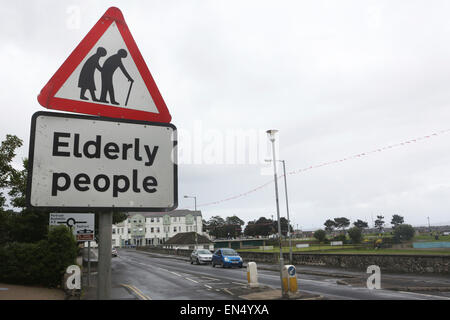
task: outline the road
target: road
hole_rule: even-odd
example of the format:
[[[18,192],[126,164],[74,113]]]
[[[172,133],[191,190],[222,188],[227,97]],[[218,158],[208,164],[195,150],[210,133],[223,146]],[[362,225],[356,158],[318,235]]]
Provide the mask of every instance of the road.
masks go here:
[[[138,299],[151,300],[238,300],[237,296],[233,295],[232,289],[247,284],[246,268],[226,269],[218,267],[214,268],[210,265],[192,265],[187,261],[162,257],[156,257],[136,250],[119,249],[119,256],[112,259],[112,283],[113,287],[123,286],[129,289]],[[360,288],[336,284],[337,279],[332,277],[300,274],[298,275],[299,291],[322,295],[325,299],[336,300],[434,300],[442,299],[450,300],[448,297],[429,294],[383,290],[370,290],[366,288]],[[276,289],[280,288],[280,279],[278,271],[258,270],[258,280],[260,284]]]

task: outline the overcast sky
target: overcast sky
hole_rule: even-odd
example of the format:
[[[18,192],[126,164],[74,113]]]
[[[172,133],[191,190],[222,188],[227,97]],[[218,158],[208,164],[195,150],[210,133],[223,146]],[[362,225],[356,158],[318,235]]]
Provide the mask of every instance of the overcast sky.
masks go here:
[[[159,1],[1,1],[2,17],[0,21],[0,58],[2,69],[0,84],[0,140],[8,134],[15,134],[25,141],[16,158],[16,166],[28,155],[31,116],[34,112],[46,110],[37,101],[37,94],[110,5],[120,9],[172,115],[172,121],[179,130],[180,158],[179,173],[179,208],[193,209],[193,200],[182,198],[185,194],[196,195],[204,217],[237,215],[245,221],[276,215],[274,184],[267,184],[256,191],[227,201],[221,201],[250,191],[269,182],[273,177],[264,162],[267,139],[263,132],[268,129],[278,129],[279,158],[286,160],[288,174],[288,190],[291,221],[294,226],[309,229],[321,228],[326,219],[343,216],[368,221],[382,213],[388,223],[394,213],[404,216],[406,223],[417,225],[438,224],[450,223],[450,1],[298,1],[169,0]],[[231,148],[224,142],[235,137],[249,141],[243,148]],[[286,216],[283,180],[279,179],[281,216]],[[384,150],[336,163],[331,162],[381,148]],[[386,147],[433,134],[437,135],[393,148]],[[326,163],[327,165],[304,171],[299,170]],[[248,156],[242,161],[236,160],[246,152]]]

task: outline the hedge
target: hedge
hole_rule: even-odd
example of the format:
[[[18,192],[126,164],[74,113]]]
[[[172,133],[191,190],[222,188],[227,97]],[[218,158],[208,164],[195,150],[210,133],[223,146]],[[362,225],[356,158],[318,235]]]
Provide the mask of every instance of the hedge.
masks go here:
[[[20,243],[16,242],[6,244],[0,247],[0,282],[28,285],[40,285],[50,287],[56,287],[60,285],[67,266],[75,264],[77,253],[77,244],[71,231],[66,226],[59,226],[51,229],[48,233],[48,239],[33,243]]]

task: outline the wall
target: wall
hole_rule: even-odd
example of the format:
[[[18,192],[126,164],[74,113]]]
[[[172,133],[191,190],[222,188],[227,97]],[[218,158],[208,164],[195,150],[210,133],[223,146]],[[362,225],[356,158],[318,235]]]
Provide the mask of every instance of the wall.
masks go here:
[[[325,266],[366,271],[368,266],[372,265],[376,265],[380,267],[382,271],[405,273],[437,273],[450,274],[450,255],[391,255],[369,254],[303,254],[293,253],[293,265],[308,265]],[[246,263],[251,261],[269,263],[278,263],[279,253],[242,252],[240,254]],[[289,254],[284,253],[283,257],[285,262],[289,261]]]

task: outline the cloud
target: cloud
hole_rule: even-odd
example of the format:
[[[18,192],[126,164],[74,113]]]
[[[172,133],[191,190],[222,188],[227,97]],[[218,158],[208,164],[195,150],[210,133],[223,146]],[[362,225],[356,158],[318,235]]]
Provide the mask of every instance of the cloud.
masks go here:
[[[435,1],[431,7],[426,1],[321,1],[309,2],[287,1],[170,1],[152,2],[132,1],[94,2],[74,1],[69,4],[49,0],[36,3],[3,3],[4,18],[0,23],[2,73],[0,102],[4,111],[0,128],[0,138],[12,132],[26,141],[18,157],[27,157],[31,114],[41,109],[35,97],[51,76],[111,4],[120,8],[173,117],[173,123],[182,131],[193,133],[193,123],[198,122],[207,130],[214,130],[225,135],[229,129],[254,130],[279,129],[279,150],[290,171],[338,159],[449,128],[450,85],[448,1]],[[406,222],[426,225],[425,215],[432,221],[447,221],[450,208],[448,198],[449,186],[445,180],[450,170],[449,134],[431,140],[290,176],[288,182],[292,221],[303,226],[320,227],[327,218],[342,216],[369,220],[372,213],[404,214]],[[196,194],[201,202],[212,202],[246,192],[270,180],[269,176],[261,175],[261,165],[180,164],[179,194]],[[269,185],[245,197],[202,208],[205,217],[235,214],[247,221],[275,213],[274,187]],[[79,28],[72,28],[76,11],[67,10],[74,6],[79,8]],[[192,207],[188,199],[180,198],[180,207]],[[280,185],[280,199],[284,191]]]

